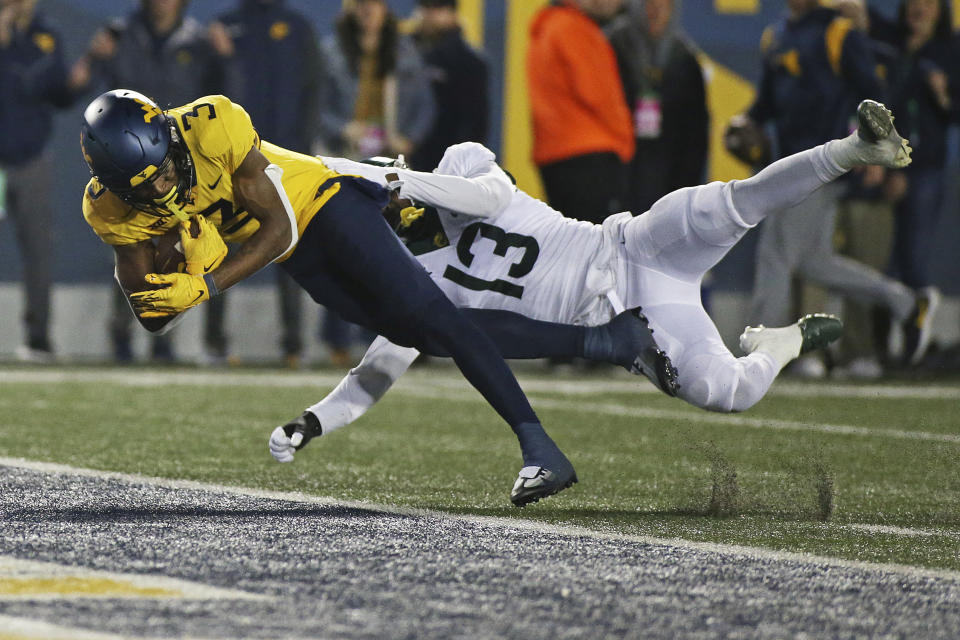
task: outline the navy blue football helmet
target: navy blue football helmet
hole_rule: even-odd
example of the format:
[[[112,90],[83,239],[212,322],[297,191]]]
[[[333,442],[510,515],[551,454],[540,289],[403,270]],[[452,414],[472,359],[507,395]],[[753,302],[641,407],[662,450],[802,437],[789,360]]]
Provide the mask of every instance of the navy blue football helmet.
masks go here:
[[[137,187],[156,179],[173,163],[177,175],[176,202],[186,202],[194,179],[192,161],[173,120],[167,117],[153,100],[133,90],[118,89],[106,92],[95,99],[85,110],[81,127],[81,145],[83,154],[92,174],[102,185],[134,207],[153,213],[166,213],[157,201],[137,196]]]

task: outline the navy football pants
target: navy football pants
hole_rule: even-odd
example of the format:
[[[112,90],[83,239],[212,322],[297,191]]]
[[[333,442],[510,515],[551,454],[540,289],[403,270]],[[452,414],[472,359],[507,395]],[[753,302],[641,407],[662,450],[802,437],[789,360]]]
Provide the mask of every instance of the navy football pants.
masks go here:
[[[305,230],[293,255],[280,265],[320,304],[334,310],[348,320],[383,335],[396,344],[414,347],[426,353],[448,353],[468,380],[513,428],[523,423],[539,422],[512,373],[489,338],[448,300],[422,267],[399,241],[382,216],[382,211],[390,196],[385,189],[364,179],[344,177],[339,179],[342,188],[319,211]]]

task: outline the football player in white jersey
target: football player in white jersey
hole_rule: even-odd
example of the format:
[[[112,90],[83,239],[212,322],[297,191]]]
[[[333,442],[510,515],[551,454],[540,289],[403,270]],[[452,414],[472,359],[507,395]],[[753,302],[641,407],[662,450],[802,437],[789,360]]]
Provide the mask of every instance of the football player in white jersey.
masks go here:
[[[641,307],[659,344],[678,371],[679,397],[696,407],[719,412],[743,411],[761,400],[782,368],[801,353],[825,346],[840,336],[843,327],[836,317],[819,314],[804,317],[793,325],[777,328],[747,327],[739,341],[747,355],[738,358],[728,350],[700,301],[701,279],[741,237],[768,215],[789,207],[857,165],[907,166],[911,149],[894,129],[890,112],[881,104],[865,100],[858,109],[859,129],[852,135],[776,161],[749,179],[680,189],[664,197],[643,215],[615,214],[599,225],[569,219],[518,189],[506,191],[489,187],[510,179],[495,161],[494,154],[476,142],[451,146],[433,174],[324,158],[329,167],[346,174],[357,174],[393,188],[398,196],[435,209],[406,208],[399,233],[456,306],[513,311],[536,319],[597,326],[626,308]],[[371,407],[418,356],[417,350],[395,346],[382,337],[375,340],[361,361],[326,398],[308,408],[302,417],[274,430],[269,443],[276,460],[286,462],[311,438],[347,425]]]

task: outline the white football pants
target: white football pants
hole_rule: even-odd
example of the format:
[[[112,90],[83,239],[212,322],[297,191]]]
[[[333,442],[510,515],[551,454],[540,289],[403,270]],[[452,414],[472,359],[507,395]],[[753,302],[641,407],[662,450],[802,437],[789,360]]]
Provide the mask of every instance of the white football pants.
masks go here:
[[[693,405],[712,411],[727,412],[747,410],[764,396],[782,367],[771,355],[758,351],[738,359],[728,350],[702,304],[700,293],[702,278],[747,232],[768,214],[794,205],[845,172],[829,159],[823,145],[775,162],[748,180],[715,183],[678,190],[658,200],[646,214],[624,220],[620,232],[621,243],[617,267],[617,292],[628,309],[640,305],[654,331],[654,336],[679,371],[680,397]]]

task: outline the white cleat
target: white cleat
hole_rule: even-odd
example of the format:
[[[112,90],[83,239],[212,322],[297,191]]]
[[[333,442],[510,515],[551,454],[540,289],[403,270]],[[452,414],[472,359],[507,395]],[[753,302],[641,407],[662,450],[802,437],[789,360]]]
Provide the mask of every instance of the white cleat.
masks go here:
[[[900,136],[893,124],[894,116],[886,106],[873,100],[864,100],[859,105],[857,110],[858,124],[856,145],[858,158],[864,165],[880,165],[890,168],[903,168],[911,163],[910,155],[912,151],[908,141]]]

